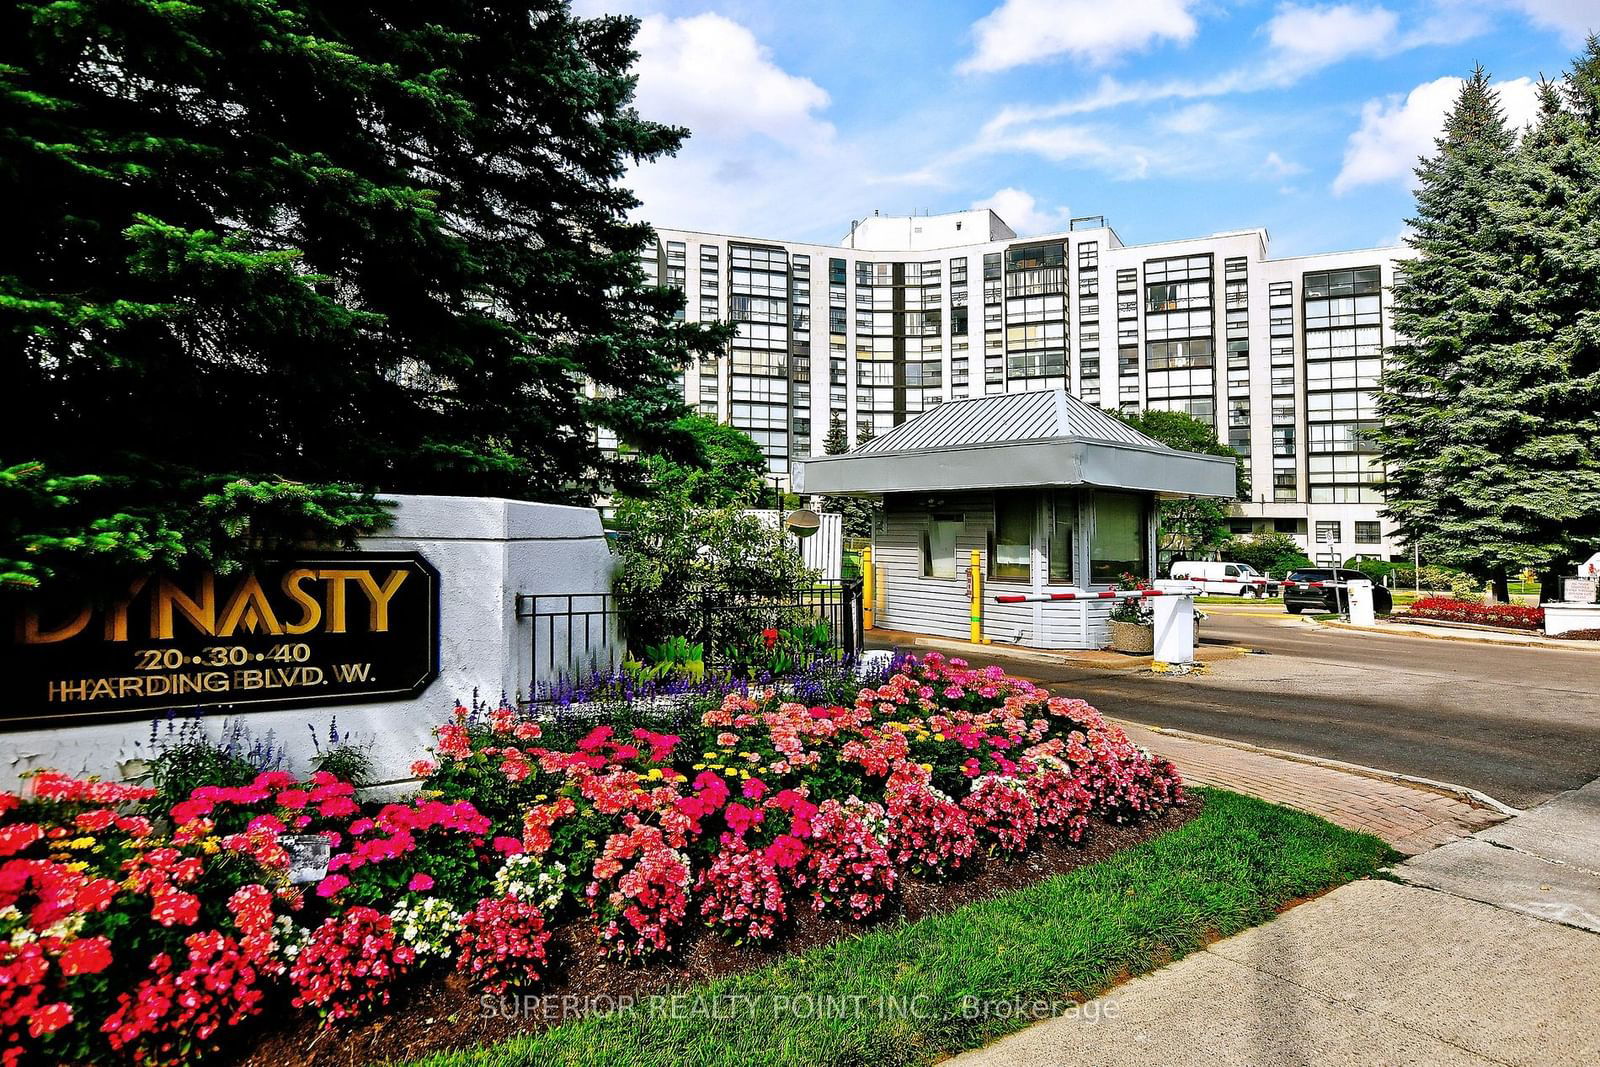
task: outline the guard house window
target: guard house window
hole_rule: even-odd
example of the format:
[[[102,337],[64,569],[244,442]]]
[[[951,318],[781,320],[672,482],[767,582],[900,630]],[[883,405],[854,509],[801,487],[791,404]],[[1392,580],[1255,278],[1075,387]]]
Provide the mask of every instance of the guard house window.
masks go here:
[[[1354,537],[1355,543],[1373,545],[1381,543],[1381,532],[1380,523],[1376,521],[1370,521],[1356,520],[1354,524]]]
[[[1029,581],[1031,575],[1031,548],[1035,514],[1035,502],[1031,494],[1002,492],[996,494],[994,526],[989,539],[989,578]]]
[[[964,516],[957,514],[932,514],[923,534],[923,577],[950,579],[956,578],[956,541],[964,526]]]
[[[1114,582],[1125,572],[1142,578],[1148,574],[1148,558],[1144,500],[1137,495],[1101,492],[1094,495],[1094,530],[1091,542],[1091,582]]]
[[[1074,578],[1074,564],[1076,541],[1077,495],[1070,491],[1056,491],[1051,494],[1052,513],[1048,551],[1049,572],[1048,579],[1051,583],[1071,584]]]

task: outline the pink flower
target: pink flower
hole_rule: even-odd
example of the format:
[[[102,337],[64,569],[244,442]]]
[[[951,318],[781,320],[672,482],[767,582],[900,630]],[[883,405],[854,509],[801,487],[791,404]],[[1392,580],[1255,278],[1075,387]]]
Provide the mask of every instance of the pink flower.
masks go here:
[[[318,884],[316,891],[318,896],[325,898],[331,898],[349,885],[350,881],[348,877],[342,874],[330,874],[322,879]]]
[[[432,776],[437,769],[437,765],[434,761],[425,759],[420,759],[413,762],[410,769],[413,776],[419,778],[426,778]]]
[[[718,734],[716,738],[716,743],[722,747],[730,747],[738,744],[739,738],[737,734],[727,731],[723,731]]]
[[[506,836],[495,836],[492,841],[492,847],[497,851],[508,856],[520,854],[524,851],[523,843],[517,838]]]
[[[435,884],[434,880],[430,875],[420,872],[413,875],[407,886],[408,890],[413,891],[424,892],[433,888]]]
[[[746,799],[758,801],[768,790],[767,784],[756,778],[751,778],[744,781],[741,792]]]

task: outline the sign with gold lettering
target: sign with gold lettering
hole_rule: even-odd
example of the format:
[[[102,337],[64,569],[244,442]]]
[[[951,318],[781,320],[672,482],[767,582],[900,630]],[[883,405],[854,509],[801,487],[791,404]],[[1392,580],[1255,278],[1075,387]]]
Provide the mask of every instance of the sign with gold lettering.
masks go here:
[[[95,603],[64,603],[26,597],[13,598],[2,664],[9,694],[0,708],[0,728],[16,729],[121,717],[175,708],[220,707],[241,711],[404,697],[418,693],[438,675],[439,574],[417,553],[357,553],[271,562],[237,575],[196,574],[141,577]]]

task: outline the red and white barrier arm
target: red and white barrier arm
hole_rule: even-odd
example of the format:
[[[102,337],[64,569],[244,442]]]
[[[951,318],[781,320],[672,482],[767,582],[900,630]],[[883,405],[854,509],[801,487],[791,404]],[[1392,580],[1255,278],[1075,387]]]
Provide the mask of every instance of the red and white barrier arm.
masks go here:
[[[1298,582],[1286,580],[1281,583],[1284,588],[1318,588],[1347,589],[1349,584],[1340,582],[1324,581]]]
[[[1202,593],[1198,588],[1181,589],[1108,590],[1100,592],[1059,592],[1036,594],[998,594],[994,596],[995,602],[1006,604],[1082,600],[1102,600],[1122,598],[1131,599],[1164,596],[1194,596]]]

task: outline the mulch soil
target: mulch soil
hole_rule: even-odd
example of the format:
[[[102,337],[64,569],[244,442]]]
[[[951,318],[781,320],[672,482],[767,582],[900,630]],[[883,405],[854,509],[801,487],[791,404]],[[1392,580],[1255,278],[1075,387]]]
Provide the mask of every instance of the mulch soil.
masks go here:
[[[1194,794],[1163,816],[1136,825],[1118,826],[1094,820],[1083,845],[1050,840],[1019,859],[989,857],[963,876],[943,883],[902,877],[895,907],[869,924],[800,913],[787,933],[768,946],[735,945],[703,926],[693,930],[669,959],[645,965],[624,963],[604,954],[583,921],[566,922],[551,931],[551,977],[524,996],[515,990],[488,1001],[453,973],[396,992],[395,1000],[384,1012],[359,1023],[319,1030],[302,1015],[260,1036],[237,1062],[242,1067],[341,1067],[418,1058],[434,1052],[493,1043],[521,1033],[538,1031],[634,997],[634,1001],[768,965],[789,956],[898,921],[915,921],[1107,859],[1116,853],[1174,830],[1199,814],[1203,800]]]

